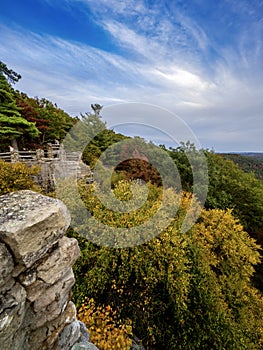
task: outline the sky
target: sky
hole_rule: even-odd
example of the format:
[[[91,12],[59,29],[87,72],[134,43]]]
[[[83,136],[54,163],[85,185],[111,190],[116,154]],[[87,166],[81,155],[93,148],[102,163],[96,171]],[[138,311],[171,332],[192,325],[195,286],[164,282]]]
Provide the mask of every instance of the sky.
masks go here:
[[[90,105],[96,103],[103,104],[106,117],[107,107],[127,104],[126,115],[118,114],[119,122],[133,121],[134,110],[129,108],[130,103],[155,106],[167,112],[145,117],[140,113],[140,125],[156,124],[154,118],[161,119],[161,123],[157,123],[160,132],[165,131],[159,138],[160,143],[166,143],[167,129],[173,135],[171,118],[176,118],[192,132],[203,148],[213,149],[217,152],[263,152],[263,0],[80,0],[2,0],[0,15],[0,59],[10,68],[21,74],[22,78],[15,87],[31,96],[46,97],[74,117],[91,110]],[[131,129],[123,125],[121,131],[129,133]],[[140,135],[140,127],[134,127],[134,132]],[[145,107],[145,115],[152,109]]]

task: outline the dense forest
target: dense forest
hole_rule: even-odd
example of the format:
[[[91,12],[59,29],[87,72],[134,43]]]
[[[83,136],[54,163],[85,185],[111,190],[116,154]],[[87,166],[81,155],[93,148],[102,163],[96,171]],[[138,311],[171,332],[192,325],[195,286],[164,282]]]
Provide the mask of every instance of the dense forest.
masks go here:
[[[263,239],[263,183],[259,171],[260,163],[249,163],[247,158],[230,159],[229,155],[219,155],[209,150],[198,151],[193,144],[187,143],[174,148],[167,148],[163,145],[157,146],[138,137],[129,138],[108,129],[98,110],[99,105],[92,105],[92,111],[76,117],[71,117],[54,103],[43,98],[31,97],[22,92],[15,90],[13,85],[22,77],[0,62],[0,151],[6,151],[11,141],[14,148],[32,149],[45,146],[46,142],[62,141],[69,130],[81,119],[90,130],[95,125],[102,130],[86,145],[82,155],[82,160],[93,169],[96,163],[105,168],[104,175],[111,174],[111,191],[121,202],[129,201],[132,195],[131,186],[136,186],[138,199],[143,198],[143,188],[139,180],[147,184],[148,190],[147,200],[140,209],[119,213],[104,206],[96,192],[98,186],[104,186],[105,178],[91,184],[82,179],[77,184],[83,203],[94,219],[94,232],[87,232],[85,226],[78,230],[72,225],[68,231],[68,236],[77,238],[82,254],[74,268],[76,282],[72,297],[78,308],[78,316],[90,330],[92,342],[100,349],[129,350],[133,338],[147,350],[180,349],[186,350],[207,349],[233,350],[263,349],[263,269],[261,263]],[[159,218],[161,226],[168,212],[173,213],[174,206],[178,204],[178,210],[160,234],[141,244],[119,248],[113,248],[94,243],[89,238],[91,234],[102,240],[109,234],[111,227],[134,227],[134,235],[142,235],[138,238],[143,239],[144,233],[135,229],[141,224],[149,220],[161,205],[165,197],[165,211],[161,211]],[[34,183],[33,176],[40,170],[35,167],[28,168],[24,163],[6,163],[0,160],[0,194],[25,189],[44,192],[42,188]],[[208,169],[209,183],[206,200],[196,223],[186,232],[182,232],[181,227],[193,197],[193,193],[197,193],[195,200],[196,209],[199,205],[198,190],[194,191],[193,171],[189,159],[189,155],[195,158],[197,167],[202,163],[201,152],[205,155]],[[161,152],[165,152],[179,172],[181,185],[180,192],[169,176],[165,187],[161,174],[149,160],[153,149],[155,158],[159,156],[164,168],[170,166]],[[71,181],[67,178],[62,185],[67,199],[65,204],[71,208]],[[138,157],[127,159],[127,150],[120,141],[128,139]],[[103,222],[104,226],[96,227],[95,220]],[[104,160],[103,155],[107,149],[111,149]],[[115,239],[129,239],[118,235]],[[53,192],[46,195],[56,196]]]
[[[257,178],[263,181],[263,154],[261,153],[243,153],[239,154],[233,153],[223,153],[225,154],[221,154],[225,159],[229,159],[233,161],[234,163],[238,164],[241,169],[246,172],[253,172]]]

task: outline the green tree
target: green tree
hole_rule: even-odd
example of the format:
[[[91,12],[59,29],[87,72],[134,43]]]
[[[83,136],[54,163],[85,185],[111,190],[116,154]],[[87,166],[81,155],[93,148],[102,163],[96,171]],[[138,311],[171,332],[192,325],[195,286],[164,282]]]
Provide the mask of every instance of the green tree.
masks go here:
[[[75,151],[86,152],[89,154],[88,148],[93,139],[98,134],[106,130],[106,123],[102,121],[100,116],[87,112],[85,114],[81,114],[80,117],[74,126],[66,136],[64,142],[65,149],[69,151]],[[87,160],[84,155],[83,160],[89,165],[89,156],[87,156]]]
[[[82,158],[85,163],[89,165],[93,168],[96,162],[103,152],[116,143],[125,139],[126,138],[123,134],[116,133],[112,130],[106,129],[96,135],[86,146],[83,153]],[[107,159],[104,159],[106,165],[110,167],[112,164],[116,164],[119,159],[119,155],[117,151],[113,148],[107,152]]]
[[[104,107],[99,104],[91,104],[91,107],[94,112],[95,116],[98,117],[99,117],[101,109]]]
[[[26,134],[32,137],[36,137],[39,135],[39,131],[34,123],[28,121],[21,116],[20,110],[16,103],[15,93],[4,74],[7,74],[10,80],[14,81],[18,80],[19,75],[12,71],[7,69],[6,66],[1,63],[0,68],[1,68],[0,75],[0,134],[2,138],[6,143],[11,141],[12,146],[16,149],[18,149],[17,141],[21,136]]]
[[[233,209],[233,215],[240,220],[247,232],[256,238],[263,226],[263,185],[262,181],[258,180],[252,172],[246,173],[230,160],[224,158],[220,155],[208,150],[204,150],[207,162],[209,181],[208,193],[205,203],[205,207],[209,209]],[[198,172],[202,165],[200,161],[199,153],[192,144],[186,143],[175,149],[171,148],[167,151],[176,164],[180,174],[183,189],[192,193],[193,181],[193,171]],[[192,157],[195,168],[191,168],[188,156]],[[196,176],[202,178],[202,172]]]
[[[21,78],[21,75],[11,69],[9,69],[1,60],[0,62],[0,70],[1,74],[5,76],[10,83],[14,83],[18,82]]]
[[[233,161],[234,163],[238,164],[241,169],[246,172],[253,172],[257,178],[263,181],[263,160],[259,158],[258,160],[256,157],[240,155],[241,154],[229,154],[225,153],[227,154],[219,154],[225,159],[229,159]]]
[[[233,209],[233,213],[242,223],[246,231],[256,237],[258,233],[263,226],[263,184],[260,180],[256,179],[254,173],[246,173],[230,160],[225,160],[219,155],[215,154],[212,152],[206,152],[209,172],[209,190],[205,206],[208,208]]]
[[[48,142],[52,141],[56,139],[62,141],[68,132],[74,125],[77,122],[78,118],[73,118],[63,110],[55,104],[48,100],[43,98],[41,99],[35,98],[35,104],[37,105],[36,109],[38,113],[39,118],[39,122],[41,121],[42,125],[45,126],[44,120],[48,121],[48,129],[42,130],[43,134],[41,139],[41,143]]]
[[[97,107],[93,105],[94,114],[89,112],[80,115],[80,119],[76,124],[70,131],[64,141],[65,148],[72,151],[77,150],[82,152],[82,160],[92,168],[93,168],[100,155],[113,144],[125,138],[125,136],[120,134],[115,133],[113,130],[108,130],[106,127],[106,122],[103,121],[99,113],[102,107],[99,104],[99,112]],[[116,158],[114,154],[113,157]]]

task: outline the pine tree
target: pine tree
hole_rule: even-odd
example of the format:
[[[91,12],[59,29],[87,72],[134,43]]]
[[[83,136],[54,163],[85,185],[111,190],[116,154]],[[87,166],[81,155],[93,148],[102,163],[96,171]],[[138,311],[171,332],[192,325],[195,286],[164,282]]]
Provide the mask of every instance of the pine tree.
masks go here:
[[[19,80],[20,76],[13,71],[8,69],[4,63],[0,62],[0,135],[4,142],[5,141],[10,140],[12,145],[15,149],[18,149],[17,141],[22,135],[27,134],[32,137],[36,137],[39,135],[39,131],[34,123],[28,121],[21,116],[20,110],[16,103],[15,93],[8,80],[15,82]]]

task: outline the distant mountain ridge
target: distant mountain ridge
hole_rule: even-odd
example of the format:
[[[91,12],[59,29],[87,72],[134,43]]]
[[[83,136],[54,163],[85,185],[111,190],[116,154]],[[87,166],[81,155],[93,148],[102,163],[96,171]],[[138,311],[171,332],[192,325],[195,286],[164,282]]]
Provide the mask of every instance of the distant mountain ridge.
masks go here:
[[[262,160],[263,162],[263,152],[239,152],[236,154],[240,154],[241,156],[248,157],[252,157],[258,160]]]
[[[254,172],[255,176],[259,179],[263,181],[263,152],[235,152],[231,153],[220,153],[221,156],[225,159],[229,159],[231,160],[239,166],[243,171],[248,172]]]

